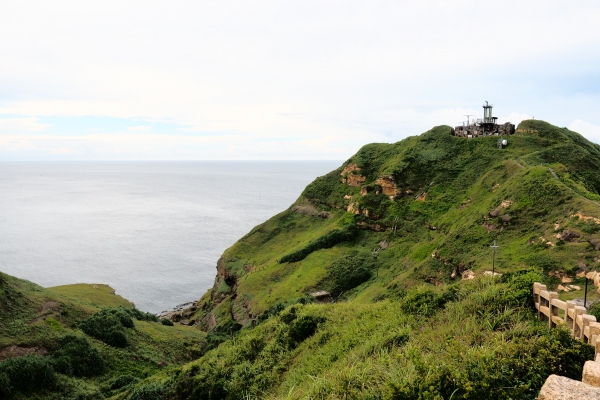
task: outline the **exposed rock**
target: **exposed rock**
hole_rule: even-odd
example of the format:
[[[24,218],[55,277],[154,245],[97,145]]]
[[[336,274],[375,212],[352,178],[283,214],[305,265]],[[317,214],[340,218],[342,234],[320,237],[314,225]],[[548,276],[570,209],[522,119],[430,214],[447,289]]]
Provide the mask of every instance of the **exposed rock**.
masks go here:
[[[554,230],[557,231],[560,229],[560,225],[557,221],[554,225]]]
[[[582,382],[598,388],[600,388],[600,363],[593,361],[586,361],[584,365],[582,377]]]
[[[309,203],[307,204],[303,204],[294,206],[292,210],[298,213],[303,215],[314,216],[324,218],[332,218],[333,214],[329,212],[322,210],[317,209],[314,205]]]
[[[389,246],[389,242],[386,240],[384,240],[378,243],[378,244],[381,249],[387,249]]]
[[[361,171],[357,164],[351,163],[344,168],[340,174],[342,177],[342,183],[346,183],[350,186],[354,186],[359,187],[365,182],[366,178],[358,173]]]
[[[562,285],[558,285],[556,289],[557,291],[561,291],[568,292],[571,290],[569,288]]]
[[[597,251],[600,251],[600,240],[595,238],[591,238],[589,241],[590,245]]]
[[[350,200],[354,197],[351,195],[345,195],[344,198],[346,200]]]
[[[501,204],[500,203],[500,208],[504,209],[505,208],[510,207],[508,206],[512,205],[512,201],[508,200],[503,200]]]
[[[581,287],[577,285],[568,285],[569,288],[573,290],[577,290],[575,291],[581,290]]]
[[[349,174],[347,177],[347,184],[350,186],[359,187],[363,185],[367,178],[361,175],[353,174]]]
[[[11,345],[0,350],[0,361],[5,359],[25,356],[31,354],[43,355],[47,354],[48,350],[43,347],[22,347]]]
[[[481,225],[486,229],[486,231],[489,233],[497,228],[497,226],[493,224],[492,224],[485,223]]]
[[[377,232],[385,231],[387,228],[386,226],[379,224],[371,224],[364,222],[359,222],[356,224],[359,229],[364,230],[369,230]]]
[[[184,319],[180,321],[180,324],[183,325],[190,325],[190,321],[188,319]]]
[[[462,276],[462,280],[470,280],[475,278],[475,274],[474,271],[470,270],[466,270],[461,274]]]
[[[324,303],[329,303],[333,302],[333,298],[329,292],[325,291],[318,291],[310,294],[311,297],[314,297],[317,302]]]
[[[541,389],[537,400],[600,400],[600,388],[595,387],[572,379],[556,375],[550,375]]]
[[[350,212],[356,215],[357,215],[361,214],[360,209],[356,203],[350,203],[347,208],[347,212]]]
[[[490,216],[495,218],[499,216],[500,214],[500,210],[496,209],[495,209],[489,212],[489,214]]]
[[[451,279],[455,279],[455,278],[457,274],[457,269],[455,268],[452,272],[451,277],[450,275]]]
[[[511,216],[508,214],[504,214],[501,218],[503,222],[509,222],[511,220]]]
[[[383,175],[374,182],[382,187],[382,194],[390,196],[397,196],[402,194],[398,191],[396,183],[392,176],[388,175]]]
[[[564,230],[561,236],[561,240],[569,242],[573,241],[572,240],[580,237],[580,235],[575,232],[573,232],[569,230]]]
[[[572,217],[576,217],[581,220],[583,219],[586,222],[592,221],[596,223],[596,224],[600,224],[600,218],[598,218],[591,216],[586,216],[581,213],[582,212],[578,212],[570,216]]]
[[[497,272],[489,271],[484,271],[484,276],[502,276],[502,274]]]
[[[464,209],[467,205],[471,203],[471,199],[469,197],[467,200],[463,201],[459,207],[460,210]]]
[[[461,262],[458,265],[458,269],[459,273],[461,273],[462,274],[465,270],[466,272],[467,268],[465,264]]]
[[[422,202],[426,201],[427,193],[425,192],[423,193],[418,196],[417,196],[415,200],[418,201],[422,201]]]

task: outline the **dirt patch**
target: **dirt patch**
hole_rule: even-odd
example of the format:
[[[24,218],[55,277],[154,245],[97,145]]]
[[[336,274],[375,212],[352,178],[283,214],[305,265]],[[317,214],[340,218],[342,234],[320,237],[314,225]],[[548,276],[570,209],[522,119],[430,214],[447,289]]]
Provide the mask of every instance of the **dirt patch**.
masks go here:
[[[332,218],[333,214],[329,212],[325,211],[319,210],[311,204],[306,204],[302,205],[297,205],[293,207],[293,211],[303,215],[314,216],[320,217],[323,218]]]
[[[5,359],[25,356],[31,354],[44,355],[48,353],[47,349],[43,347],[21,347],[13,345],[4,348],[0,350],[0,361]]]
[[[47,313],[50,312],[56,312],[58,313],[62,311],[62,307],[59,302],[51,301],[46,301],[42,306],[39,312],[41,314]]]

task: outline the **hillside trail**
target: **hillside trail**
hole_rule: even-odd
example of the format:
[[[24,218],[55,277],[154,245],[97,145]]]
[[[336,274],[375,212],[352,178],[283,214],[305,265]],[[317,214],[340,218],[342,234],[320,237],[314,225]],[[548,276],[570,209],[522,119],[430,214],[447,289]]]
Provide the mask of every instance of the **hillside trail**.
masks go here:
[[[593,200],[589,199],[582,195],[578,193],[563,182],[562,182],[553,169],[549,167],[548,169],[549,171],[556,180],[562,185],[569,190],[574,194],[579,197],[600,207],[600,203]],[[517,165],[523,169],[527,169],[516,159],[512,159]]]
[[[553,177],[557,179],[559,183],[568,189],[574,194],[585,200],[594,204],[600,207],[600,203],[597,202],[587,198],[584,196],[578,193],[574,190],[561,181],[553,169],[549,167],[548,169],[553,176]]]

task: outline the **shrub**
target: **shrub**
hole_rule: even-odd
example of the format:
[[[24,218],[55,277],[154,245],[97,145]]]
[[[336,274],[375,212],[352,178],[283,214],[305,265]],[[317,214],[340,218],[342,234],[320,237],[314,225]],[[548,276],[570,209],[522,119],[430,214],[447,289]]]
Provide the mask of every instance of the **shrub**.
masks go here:
[[[532,289],[534,281],[541,282],[543,277],[540,273],[534,270],[522,270],[512,273],[507,273],[500,277],[499,282],[508,284],[508,289],[502,299],[503,304],[507,306],[529,306],[533,307]]]
[[[158,321],[158,317],[154,314],[147,312],[143,312],[139,310],[134,308],[132,309],[125,309],[123,308],[122,310],[126,311],[131,317],[141,321],[159,322]]]
[[[102,374],[105,369],[105,364],[101,355],[97,349],[93,347],[85,337],[75,336],[71,334],[60,339],[59,349],[52,354],[52,361],[57,371],[69,376],[84,377],[89,377]]]
[[[111,390],[115,390],[123,388],[132,384],[137,383],[141,380],[140,379],[134,376],[130,375],[120,375],[111,383],[110,388]]]
[[[337,260],[327,268],[328,272],[328,278],[331,282],[331,291],[334,296],[338,296],[343,292],[352,289],[357,286],[370,279],[372,275],[370,268],[370,262],[367,257],[359,256],[348,256],[341,259]]]
[[[167,326],[174,326],[173,322],[170,320],[165,318],[161,318],[163,319],[160,319],[161,324]]]
[[[128,346],[129,342],[124,328],[134,328],[134,323],[129,313],[122,308],[114,308],[112,309],[104,309],[94,314],[80,324],[80,328],[87,334],[100,340],[107,344],[116,347],[124,347]]]
[[[455,288],[451,288],[441,293],[439,293],[430,288],[423,286],[421,286],[408,291],[400,303],[400,309],[405,313],[413,315],[431,316],[440,310],[444,308],[445,304],[450,301],[456,300],[457,296],[457,292]]]
[[[293,321],[290,325],[288,333],[288,344],[292,349],[302,342],[313,335],[316,331],[318,327],[319,323],[323,322],[322,319],[308,315],[299,318]]]
[[[53,384],[55,377],[55,372],[49,358],[36,355],[28,355],[23,357],[11,358],[0,362],[0,392],[10,393],[14,391],[29,392],[48,387]]]
[[[279,261],[280,263],[301,261],[314,251],[326,248],[330,248],[342,242],[353,240],[358,234],[358,229],[355,225],[351,225],[341,230],[339,229],[335,229],[320,237],[303,248],[282,257]]]
[[[128,399],[131,400],[157,400],[164,399],[167,392],[167,388],[163,383],[159,382],[150,382],[141,385],[134,388],[130,395]]]

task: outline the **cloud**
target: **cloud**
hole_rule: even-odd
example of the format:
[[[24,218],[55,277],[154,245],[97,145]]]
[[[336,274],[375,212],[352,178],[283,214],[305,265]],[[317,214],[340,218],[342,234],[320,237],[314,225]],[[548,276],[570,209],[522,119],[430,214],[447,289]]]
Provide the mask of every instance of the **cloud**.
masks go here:
[[[151,127],[149,126],[142,125],[138,126],[132,126],[127,128],[128,132],[147,132],[149,131]]]
[[[600,144],[600,125],[596,125],[580,120],[575,120],[570,124],[568,128],[573,131],[577,132],[581,134],[589,140],[596,143]]]
[[[120,131],[110,130],[106,135],[129,135],[156,132],[149,121],[161,121],[180,126],[172,133],[219,138],[212,144],[217,150],[230,145],[226,138],[235,136],[247,143],[245,157],[257,158],[267,143],[279,143],[279,158],[296,157],[302,148],[306,159],[318,154],[345,154],[371,140],[396,141],[440,124],[458,125],[468,114],[482,116],[481,103],[486,99],[496,104],[495,113],[515,123],[529,114],[562,126],[595,110],[600,99],[600,88],[595,77],[600,76],[600,56],[588,49],[600,47],[600,4],[593,2],[543,2],[544,13],[539,12],[540,3],[508,0],[502,6],[470,0],[451,3],[430,0],[393,2],[382,0],[358,2],[319,1],[285,2],[266,0],[257,4],[240,1],[206,2],[183,1],[172,3],[140,1],[88,4],[70,0],[59,4],[18,2],[0,6],[0,113],[25,119],[51,117],[77,118],[93,116],[138,120]],[[164,153],[153,149],[146,157],[166,157],[170,141],[164,136]],[[485,15],[485,35],[471,27]],[[50,128],[43,132],[58,139],[64,133]],[[585,99],[572,82],[585,82]],[[88,149],[90,155],[108,154],[104,148]],[[98,126],[81,126],[81,136]],[[86,136],[88,146],[103,144]],[[3,133],[29,132],[0,128]],[[289,149],[286,143],[306,143]],[[120,154],[132,154],[125,147]]]
[[[37,132],[43,130],[49,126],[48,124],[44,124],[37,122],[39,118],[33,117],[29,117],[27,118],[0,118],[0,134],[8,133],[25,132],[29,132],[33,131]]]

